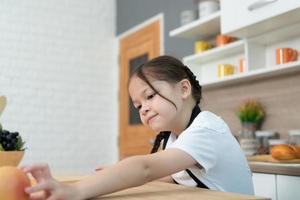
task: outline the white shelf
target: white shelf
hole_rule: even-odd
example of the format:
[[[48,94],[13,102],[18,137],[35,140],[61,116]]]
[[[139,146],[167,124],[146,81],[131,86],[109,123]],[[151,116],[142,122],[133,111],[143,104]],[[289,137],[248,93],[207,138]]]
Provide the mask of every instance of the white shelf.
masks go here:
[[[282,41],[291,39],[292,38],[299,37],[300,33],[300,23],[297,23],[286,27],[280,28],[276,30],[269,32],[253,38],[251,38],[252,41],[259,44],[263,45],[267,45]]]
[[[203,63],[224,58],[234,54],[243,53],[245,49],[245,41],[243,40],[238,40],[240,41],[233,42],[224,46],[221,47],[217,47],[203,52],[185,57],[183,58],[183,62],[187,65],[194,64],[198,64],[198,65]]]
[[[194,21],[190,23],[173,30],[169,32],[170,37],[192,38],[197,39],[206,39],[214,36],[220,33],[220,11],[218,11],[208,16]]]
[[[270,77],[292,73],[300,71],[300,61],[296,61],[298,62],[293,62],[285,64],[272,66],[273,67],[264,68],[251,71],[239,74],[236,74],[219,79],[214,81],[202,83],[200,83],[203,87],[204,89],[221,87],[238,83],[245,82],[253,80],[261,79]]]

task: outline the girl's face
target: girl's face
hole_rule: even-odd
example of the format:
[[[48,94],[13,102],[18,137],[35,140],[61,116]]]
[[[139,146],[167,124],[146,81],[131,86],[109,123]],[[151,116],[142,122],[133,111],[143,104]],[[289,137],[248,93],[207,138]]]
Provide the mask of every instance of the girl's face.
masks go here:
[[[179,121],[178,115],[182,110],[183,103],[182,98],[181,90],[178,84],[171,84],[165,81],[149,80],[153,87],[162,95],[168,99],[175,103],[176,107],[170,102],[165,99],[159,95],[144,81],[137,76],[133,76],[130,81],[129,88],[129,93],[133,102],[134,106],[139,110],[140,117],[143,124],[149,127],[156,132],[167,131],[171,131],[174,129],[174,125]]]

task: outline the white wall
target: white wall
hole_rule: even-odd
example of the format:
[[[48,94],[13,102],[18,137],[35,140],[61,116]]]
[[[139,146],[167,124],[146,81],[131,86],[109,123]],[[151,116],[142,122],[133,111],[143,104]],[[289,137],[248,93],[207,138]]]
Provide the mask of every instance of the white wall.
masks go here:
[[[28,0],[24,1],[14,0],[1,0],[0,5],[0,94],[8,97],[8,104],[0,119],[4,128],[10,131],[19,131],[25,140],[27,149],[22,164],[41,162],[48,162],[55,173],[69,175],[79,175],[92,172],[96,164],[107,164],[117,161],[118,109],[117,95],[118,90],[117,43],[115,36],[115,18],[116,14],[115,1],[111,0]]]

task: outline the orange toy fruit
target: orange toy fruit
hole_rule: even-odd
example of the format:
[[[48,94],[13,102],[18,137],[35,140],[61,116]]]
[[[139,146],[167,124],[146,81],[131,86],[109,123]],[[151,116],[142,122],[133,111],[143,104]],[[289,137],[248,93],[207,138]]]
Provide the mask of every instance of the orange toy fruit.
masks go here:
[[[5,167],[0,167],[0,199],[3,200],[29,200],[29,195],[25,193],[24,189],[30,186],[30,181],[26,174],[21,170],[15,167],[11,166],[3,166]]]

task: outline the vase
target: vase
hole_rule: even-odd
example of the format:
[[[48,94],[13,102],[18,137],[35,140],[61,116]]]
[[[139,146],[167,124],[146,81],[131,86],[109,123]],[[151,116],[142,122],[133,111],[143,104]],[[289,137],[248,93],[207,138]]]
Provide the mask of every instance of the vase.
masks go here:
[[[241,137],[244,138],[255,138],[255,132],[257,129],[257,124],[255,123],[247,122],[243,122],[242,124]]]
[[[242,123],[242,129],[240,133],[240,140],[239,140],[241,148],[246,156],[251,156],[256,154],[258,149],[259,143],[257,139],[256,137],[255,139],[255,132],[257,129],[257,125],[256,123],[252,123],[246,122],[247,123]]]

